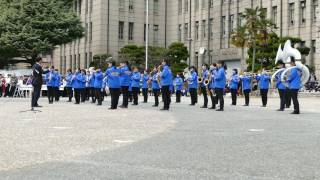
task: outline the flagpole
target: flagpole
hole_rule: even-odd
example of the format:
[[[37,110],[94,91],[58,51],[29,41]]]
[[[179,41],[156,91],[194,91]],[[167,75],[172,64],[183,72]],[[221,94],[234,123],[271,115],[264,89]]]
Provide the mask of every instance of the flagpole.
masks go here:
[[[146,36],[145,49],[146,47],[145,51],[146,55],[145,53],[145,67],[147,71],[148,68],[148,47],[149,35],[148,37],[149,31],[149,0],[146,0]]]

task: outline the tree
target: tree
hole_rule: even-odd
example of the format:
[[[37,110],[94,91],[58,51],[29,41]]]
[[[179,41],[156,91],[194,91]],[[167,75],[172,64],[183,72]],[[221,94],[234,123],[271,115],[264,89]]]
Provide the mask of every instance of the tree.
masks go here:
[[[104,72],[108,67],[107,59],[113,56],[109,54],[97,54],[93,56],[93,60],[90,64],[90,67],[93,67],[102,69]]]
[[[142,66],[144,63],[145,51],[143,47],[141,45],[140,47],[136,45],[127,45],[120,49],[119,54],[119,59],[121,60],[125,60],[129,61],[129,63],[135,66]]]
[[[63,1],[65,0],[0,0],[0,8],[1,12],[0,17],[0,60],[3,59],[12,60],[13,57],[20,57],[25,58],[28,63],[33,64],[35,63],[35,59],[39,54],[44,53],[52,52],[57,45],[66,44],[71,42],[76,39],[83,37],[84,33],[84,29],[81,24],[80,20],[73,11],[71,6],[72,2],[71,0]]]
[[[262,68],[262,67],[266,67],[267,69],[271,69],[275,67],[275,59],[279,45],[281,44],[283,49],[284,44],[287,40],[291,40],[293,46],[298,45],[300,46],[297,48],[301,53],[303,56],[307,56],[310,52],[310,48],[303,46],[301,46],[302,41],[300,38],[292,37],[284,37],[280,38],[276,33],[269,33],[267,39],[268,40],[263,43],[259,42],[256,47],[256,58],[261,61],[258,62],[260,63],[255,66],[256,70],[256,71]],[[247,63],[251,66],[253,54],[252,53],[252,48],[251,46],[248,52],[249,56]]]
[[[244,51],[246,46],[247,48],[247,39],[246,28],[243,26],[238,26],[235,31],[232,32],[231,37],[231,43],[235,46],[239,48],[241,48],[241,62],[245,62],[245,58]],[[242,67],[244,67],[244,64],[242,64]]]
[[[125,60],[129,61],[129,63],[142,69],[146,68],[145,67],[145,46],[129,45],[127,45],[120,49],[119,55],[119,59],[121,60]],[[161,47],[153,46],[149,46],[149,48],[148,53],[149,51],[148,60],[148,66],[151,67],[160,63],[161,59],[163,59],[165,56],[167,51],[165,48]]]
[[[275,27],[275,26],[272,21],[266,18],[266,10],[263,8],[257,7],[253,9],[249,8],[245,9],[245,14],[244,12],[243,17],[245,20],[245,24],[242,26],[238,27],[231,37],[232,37],[232,42],[235,46],[240,47],[245,47],[245,46],[252,50],[252,63],[250,63],[248,68],[250,68],[253,72],[257,70],[255,67],[256,52],[256,48],[259,44],[257,43],[264,43],[265,45],[268,40],[268,35]]]
[[[167,53],[166,56],[169,60],[172,68],[172,71],[174,74],[182,72],[187,66],[188,68],[188,64],[186,63],[189,56],[188,50],[186,46],[182,43],[178,42],[175,42],[170,45]]]

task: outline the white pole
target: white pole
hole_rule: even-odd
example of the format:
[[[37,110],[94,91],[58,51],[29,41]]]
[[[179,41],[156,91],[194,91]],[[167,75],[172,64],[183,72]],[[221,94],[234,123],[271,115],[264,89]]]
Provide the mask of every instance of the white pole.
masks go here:
[[[149,35],[148,37],[149,31],[149,0],[146,0],[146,38],[145,49],[146,47],[145,52],[146,50],[145,59],[146,57],[145,62],[145,67],[147,71],[148,67],[148,45]]]

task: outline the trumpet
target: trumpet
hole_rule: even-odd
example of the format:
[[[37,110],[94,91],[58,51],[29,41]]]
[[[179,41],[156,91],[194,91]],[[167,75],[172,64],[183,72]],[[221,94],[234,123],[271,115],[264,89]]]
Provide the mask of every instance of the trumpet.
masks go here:
[[[203,81],[203,78],[202,77],[198,77],[198,82],[200,85]]]
[[[207,86],[208,88],[209,83],[209,79],[205,79],[204,82],[205,86]]]

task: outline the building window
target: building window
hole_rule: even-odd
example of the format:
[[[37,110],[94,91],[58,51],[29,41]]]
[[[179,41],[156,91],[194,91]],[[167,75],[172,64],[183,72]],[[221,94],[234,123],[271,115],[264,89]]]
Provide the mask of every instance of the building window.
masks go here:
[[[79,8],[78,6],[79,10],[78,8],[79,14],[81,14],[82,6],[82,0],[78,0],[78,4]]]
[[[93,56],[92,52],[89,52],[89,60],[90,64],[93,60],[93,58],[92,60]]]
[[[77,67],[77,68],[81,68],[80,63],[81,56],[82,55],[78,54]]]
[[[75,71],[77,67],[76,65],[77,59],[77,55],[74,55],[73,67],[72,70]]]
[[[89,65],[88,64],[88,55],[89,54],[85,53],[85,57],[84,68],[87,69]]]
[[[93,0],[90,0],[90,4],[89,2],[90,6],[90,12],[88,13],[92,14],[93,10]]]
[[[88,14],[88,0],[85,0],[85,14]]]
[[[85,23],[85,42],[87,42],[89,31],[88,23]]]
[[[184,28],[184,41],[187,41],[188,37],[188,23],[185,23]]]
[[[301,18],[301,24],[305,24],[306,20],[306,2],[305,1],[301,1],[300,4]]]
[[[213,8],[214,2],[213,0],[210,0],[210,8]]]
[[[294,12],[295,14],[294,3],[290,3],[289,6],[289,25],[293,26],[294,24],[294,19],[295,15]]]
[[[278,19],[277,14],[277,6],[273,6],[272,9],[272,20],[275,25],[277,25],[277,17]]]
[[[195,10],[198,11],[199,9],[199,0],[195,0]]]
[[[124,22],[123,21],[119,21],[119,25],[118,38],[121,40],[125,39],[124,38]]]
[[[182,0],[179,0],[178,3],[178,13],[181,14],[182,12]]]
[[[184,11],[187,12],[188,12],[188,0],[184,0]]]
[[[202,0],[202,9],[205,9],[207,7],[206,0]]]
[[[234,15],[233,14],[229,16],[229,21],[230,25],[229,23],[230,28],[229,26],[230,32],[233,32],[234,28]]]
[[[199,21],[196,21],[195,24],[195,39],[198,40],[199,38]]]
[[[128,37],[129,40],[133,40],[134,38],[133,34],[134,36],[134,23],[133,22],[129,22],[129,26]]]
[[[90,22],[89,27],[89,42],[92,42],[92,37],[93,31],[92,33],[93,29],[93,25],[92,22]]]
[[[154,0],[154,14],[158,14],[159,12],[159,0]]]
[[[242,13],[238,13],[237,22],[237,26],[239,26],[237,27],[242,26],[242,21],[243,17]]]
[[[206,37],[206,20],[202,20],[202,36],[204,40]]]
[[[154,43],[157,43],[158,41],[158,35],[159,29],[159,25],[154,25],[153,28],[154,34],[153,39]]]
[[[214,35],[213,32],[213,18],[211,18],[210,21],[210,28],[209,26],[210,30],[209,28],[210,34],[211,39],[212,39]]]
[[[311,45],[312,53],[316,53],[316,40],[312,40],[311,44],[312,43]]]
[[[134,0],[129,0],[129,12],[134,12]]]
[[[226,34],[226,17],[224,16],[222,16],[221,21],[221,28],[222,36],[225,36]]]
[[[119,10],[120,10],[124,11],[125,9],[125,0],[119,0]]]
[[[178,26],[178,41],[181,42],[182,26],[180,23]]]
[[[313,20],[316,21],[317,17],[318,2],[318,0],[313,0]]]

